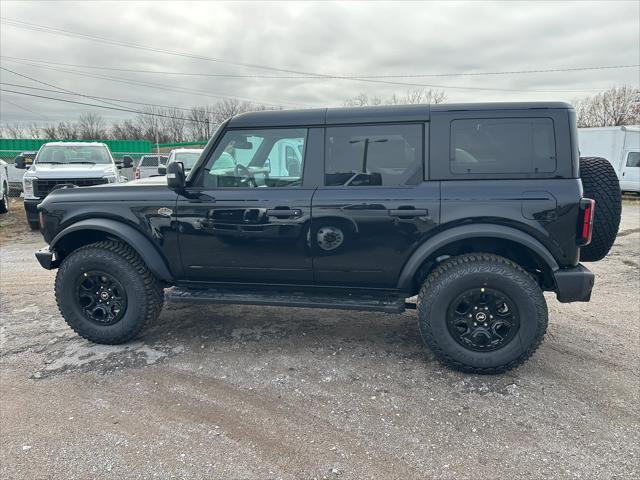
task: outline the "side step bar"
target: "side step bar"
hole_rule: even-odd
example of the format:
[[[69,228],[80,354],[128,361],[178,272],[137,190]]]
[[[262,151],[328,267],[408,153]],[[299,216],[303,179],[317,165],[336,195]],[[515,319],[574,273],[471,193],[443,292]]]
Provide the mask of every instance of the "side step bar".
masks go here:
[[[392,295],[381,295],[326,293],[314,293],[271,291],[243,291],[224,289],[189,289],[178,287],[174,287],[167,292],[166,299],[168,303],[186,303],[231,304],[273,306],[284,306],[304,308],[318,308],[369,311],[376,311],[390,313],[402,313],[405,308],[405,298]],[[412,308],[412,304],[408,304],[407,308]]]

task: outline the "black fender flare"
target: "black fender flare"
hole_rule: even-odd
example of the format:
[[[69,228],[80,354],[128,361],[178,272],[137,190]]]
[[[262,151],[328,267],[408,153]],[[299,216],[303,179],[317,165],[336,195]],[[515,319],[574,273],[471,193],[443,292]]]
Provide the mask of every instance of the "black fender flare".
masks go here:
[[[539,241],[530,235],[514,228],[502,225],[488,224],[469,224],[451,228],[435,235],[418,247],[405,264],[398,280],[397,288],[403,290],[409,290],[415,274],[425,260],[439,249],[451,243],[461,240],[473,238],[498,238],[512,241],[519,244],[535,253],[545,263],[552,273],[557,271],[559,267],[551,252]]]
[[[104,232],[114,237],[118,238],[132,247],[142,259],[153,274],[160,279],[167,282],[173,283],[173,278],[163,258],[158,250],[151,241],[135,228],[124,223],[115,220],[102,218],[93,218],[79,221],[65,228],[56,235],[50,243],[49,250],[55,251],[55,247],[63,238],[72,233],[83,230],[95,230]]]

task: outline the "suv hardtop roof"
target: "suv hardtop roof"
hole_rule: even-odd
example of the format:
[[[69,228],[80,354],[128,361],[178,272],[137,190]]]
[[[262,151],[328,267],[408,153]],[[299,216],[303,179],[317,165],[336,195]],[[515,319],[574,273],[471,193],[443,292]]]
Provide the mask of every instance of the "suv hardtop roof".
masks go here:
[[[244,113],[230,118],[228,126],[232,128],[237,128],[281,126],[334,125],[356,123],[398,122],[412,121],[417,122],[429,121],[431,112],[478,111],[489,110],[572,109],[572,105],[564,102],[497,102],[493,103],[466,103],[399,105],[392,105],[361,107],[351,107],[293,110],[272,110]]]

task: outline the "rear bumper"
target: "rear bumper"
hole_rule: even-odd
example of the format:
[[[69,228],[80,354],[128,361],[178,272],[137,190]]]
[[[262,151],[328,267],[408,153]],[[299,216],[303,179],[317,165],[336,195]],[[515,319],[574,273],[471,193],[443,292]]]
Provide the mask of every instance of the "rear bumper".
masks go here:
[[[580,263],[576,267],[557,270],[554,274],[554,278],[556,287],[557,300],[563,303],[574,302],[586,302],[590,300],[591,294],[593,288],[595,275]]]
[[[48,247],[45,247],[35,252],[35,255],[38,261],[43,268],[50,270],[58,267],[59,261],[55,252],[50,251]]]

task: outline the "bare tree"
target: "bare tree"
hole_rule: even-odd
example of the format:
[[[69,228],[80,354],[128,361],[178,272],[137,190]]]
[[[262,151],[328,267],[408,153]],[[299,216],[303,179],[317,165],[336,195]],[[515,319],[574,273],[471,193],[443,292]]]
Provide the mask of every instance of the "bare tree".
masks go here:
[[[574,105],[576,109],[578,127],[591,127],[616,126],[636,124],[640,123],[640,89],[625,85],[623,86],[615,87],[597,94],[593,96],[582,99],[574,100]]]
[[[89,112],[91,113],[87,113],[81,114],[78,120],[78,127],[80,138],[85,139],[98,139],[106,137],[106,126],[104,118],[98,114]]]
[[[8,138],[13,138],[17,139],[20,138],[24,138],[26,130],[24,125],[18,123],[10,124],[6,123],[4,129],[6,130],[6,134]]]
[[[344,106],[349,107],[374,106],[382,104],[382,100],[377,96],[369,97],[366,93],[362,92],[357,95],[349,99],[344,102]]]
[[[49,139],[54,140],[58,139],[58,137],[57,128],[55,124],[49,124],[42,127],[42,134],[44,139]]]
[[[80,138],[80,130],[79,126],[77,122],[67,121],[61,121],[58,125],[56,130],[57,134],[57,138],[61,140],[76,140]]]
[[[189,138],[193,141],[199,141],[208,140],[212,135],[215,128],[219,125],[216,119],[215,110],[214,106],[203,106],[199,107],[193,107],[190,111],[188,116],[189,120],[188,124]]]
[[[120,122],[122,123],[117,122],[112,125],[111,130],[111,137],[116,140],[138,140],[143,138],[142,131],[137,123],[129,119]]]
[[[29,138],[36,139],[43,138],[41,137],[42,133],[42,128],[37,124],[33,122],[32,123],[28,125],[27,130],[29,137]]]
[[[352,107],[379,105],[383,103],[389,105],[394,105],[430,103],[435,104],[444,102],[447,98],[446,91],[439,89],[413,89],[408,91],[403,95],[395,93],[384,100],[376,96],[370,97],[365,93],[361,93],[351,98],[347,99],[344,103],[345,106]]]

